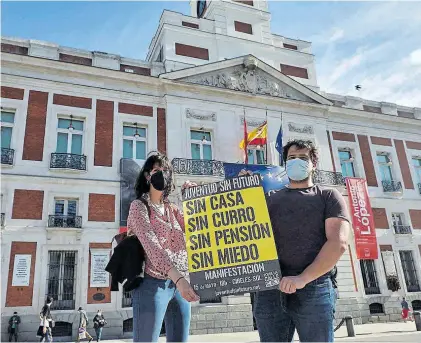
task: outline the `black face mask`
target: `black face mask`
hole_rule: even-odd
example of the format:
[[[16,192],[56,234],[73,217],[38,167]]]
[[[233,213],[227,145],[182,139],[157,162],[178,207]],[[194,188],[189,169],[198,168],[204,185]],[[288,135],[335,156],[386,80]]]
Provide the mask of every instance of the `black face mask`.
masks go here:
[[[159,191],[163,191],[166,187],[168,183],[168,176],[166,172],[165,174],[165,176],[163,171],[157,171],[151,176],[150,181],[152,185],[155,189]]]

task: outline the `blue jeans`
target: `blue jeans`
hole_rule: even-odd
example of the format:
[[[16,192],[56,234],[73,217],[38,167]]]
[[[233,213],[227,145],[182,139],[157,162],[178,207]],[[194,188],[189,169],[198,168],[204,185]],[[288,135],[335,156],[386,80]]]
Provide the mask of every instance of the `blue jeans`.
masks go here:
[[[336,292],[332,285],[331,279],[327,277],[322,277],[319,279],[315,280],[293,294],[288,294],[282,293],[278,290],[272,290],[259,292],[255,295],[254,302],[254,314],[261,342],[291,342],[296,328],[300,342],[334,342],[334,316],[336,300]]]
[[[102,332],[103,327],[96,327],[95,330],[97,342],[99,342],[101,340]]]
[[[159,337],[163,322],[165,321],[165,325],[167,342],[186,342],[188,338],[190,325],[191,313],[191,304],[184,299],[176,288],[173,282],[169,280],[161,280],[146,275],[139,287],[134,290],[132,294],[133,310],[133,342],[157,342]]]

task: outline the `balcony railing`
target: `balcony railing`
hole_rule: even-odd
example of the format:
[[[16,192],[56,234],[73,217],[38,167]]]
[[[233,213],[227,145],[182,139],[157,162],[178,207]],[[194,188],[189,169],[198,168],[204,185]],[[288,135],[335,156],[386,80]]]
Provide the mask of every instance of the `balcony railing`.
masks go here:
[[[210,160],[198,160],[178,158],[173,158],[172,163],[173,169],[175,174],[192,175],[211,176],[224,177],[224,165],[222,161]]]
[[[66,153],[51,153],[50,169],[63,169],[82,170],[86,170],[86,156],[82,155]]]
[[[1,164],[8,165],[13,165],[14,155],[14,149],[5,148],[1,148]]]
[[[48,226],[49,227],[70,228],[81,228],[82,226],[82,218],[81,216],[77,216],[53,215],[49,215]]]
[[[382,184],[384,192],[402,192],[402,183],[399,181],[382,181]]]
[[[5,213],[1,213],[1,227],[3,227],[5,223]]]
[[[380,288],[377,286],[372,286],[370,287],[365,287],[365,293],[366,295],[381,294]]]
[[[342,177],[342,173],[338,172],[319,170],[315,170],[314,174],[313,175],[313,182],[317,184],[328,185],[341,186],[345,185],[345,180],[343,176]]]
[[[402,225],[395,225],[393,226],[396,234],[411,234],[411,228],[410,226]]]

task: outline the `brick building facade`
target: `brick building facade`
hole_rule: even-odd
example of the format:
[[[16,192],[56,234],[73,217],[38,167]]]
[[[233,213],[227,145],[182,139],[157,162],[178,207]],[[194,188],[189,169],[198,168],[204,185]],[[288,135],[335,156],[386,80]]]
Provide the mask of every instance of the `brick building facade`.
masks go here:
[[[237,162],[243,159],[238,145],[243,133],[243,116],[245,111],[249,128],[256,127],[268,117],[268,159],[269,164],[279,164],[279,156],[273,147],[279,128],[283,127],[284,139],[303,138],[314,140],[321,152],[317,183],[337,188],[346,196],[342,175],[367,178],[379,246],[379,260],[362,262],[357,260],[352,236],[347,251],[339,263],[339,295],[337,319],[351,313],[358,323],[373,320],[398,320],[400,312],[399,297],[406,296],[415,308],[421,304],[421,109],[321,92],[317,84],[311,43],[272,34],[266,1],[211,2],[201,18],[196,17],[196,4],[192,1],[192,17],[164,10],[145,62],[109,54],[77,50],[42,42],[2,38],[2,182],[1,187],[2,205],[2,269],[7,271],[2,278],[2,338],[7,331],[7,319],[16,309],[22,317],[21,339],[32,340],[39,324],[38,314],[47,294],[55,295],[56,340],[67,339],[77,331],[76,309],[82,305],[91,315],[101,307],[110,326],[104,331],[104,337],[130,337],[132,312],[129,295],[121,292],[111,293],[108,287],[91,287],[91,256],[98,252],[111,250],[111,238],[118,232],[120,216],[120,159],[132,158],[142,165],[148,151],[159,150],[166,153],[173,162],[178,187],[187,179],[202,182],[221,180],[219,161]],[[210,333],[253,330],[250,295],[218,298],[213,304],[194,304],[191,333]],[[30,255],[26,285],[13,286],[15,259]],[[390,268],[395,272],[401,288],[393,293],[389,286]],[[266,152],[258,149],[249,152],[252,159]],[[173,199],[179,202],[178,189]]]

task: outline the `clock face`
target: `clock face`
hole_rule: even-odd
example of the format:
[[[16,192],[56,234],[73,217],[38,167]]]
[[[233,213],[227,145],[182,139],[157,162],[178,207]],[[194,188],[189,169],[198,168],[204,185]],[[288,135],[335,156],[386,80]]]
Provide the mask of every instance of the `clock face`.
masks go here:
[[[197,17],[200,18],[202,17],[206,9],[206,0],[200,0],[198,1],[197,2]]]

